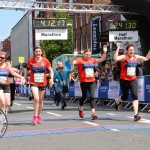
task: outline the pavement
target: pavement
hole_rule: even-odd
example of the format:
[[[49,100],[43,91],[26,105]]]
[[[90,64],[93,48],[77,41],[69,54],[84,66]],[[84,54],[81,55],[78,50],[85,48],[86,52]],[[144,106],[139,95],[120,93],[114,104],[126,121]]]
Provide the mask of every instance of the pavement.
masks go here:
[[[53,99],[44,99],[44,104],[42,114],[43,122],[42,124],[32,125],[31,122],[33,115],[33,101],[29,101],[28,97],[19,97],[19,99],[16,99],[10,113],[7,116],[8,122],[8,126],[7,130],[5,134],[0,140],[0,145],[1,149],[10,150],[51,150],[49,149],[58,150],[121,150],[146,150],[150,149],[149,147],[150,127],[150,113],[140,113],[142,116],[142,120],[137,122],[132,121],[134,115],[132,110],[122,109],[117,111],[112,107],[108,107],[100,105],[96,106],[96,112],[98,116],[98,120],[91,120],[91,112],[89,103],[84,104],[84,108],[85,118],[81,119],[78,115],[78,102],[67,102],[67,106],[65,110],[61,110],[60,107],[53,107]]]

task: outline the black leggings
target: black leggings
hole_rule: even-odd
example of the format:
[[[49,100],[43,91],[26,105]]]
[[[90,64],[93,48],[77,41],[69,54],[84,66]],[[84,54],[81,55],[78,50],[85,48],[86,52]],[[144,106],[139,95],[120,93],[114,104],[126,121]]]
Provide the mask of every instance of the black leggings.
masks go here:
[[[11,101],[14,101],[15,97],[15,85],[16,84],[12,83],[10,85],[10,89],[11,93],[10,91],[11,95]]]
[[[86,100],[87,90],[89,91],[90,95],[90,103],[91,109],[95,108],[95,101],[94,100],[95,96],[96,82],[95,81],[93,82],[81,82],[80,85],[82,93],[82,97],[79,104],[81,105],[79,106],[83,106],[84,101]]]
[[[132,100],[138,100],[138,84],[137,79],[131,81],[120,79],[120,86],[122,90],[122,94],[123,93],[121,97],[121,98],[123,101],[128,99],[128,96],[129,88],[132,96]]]

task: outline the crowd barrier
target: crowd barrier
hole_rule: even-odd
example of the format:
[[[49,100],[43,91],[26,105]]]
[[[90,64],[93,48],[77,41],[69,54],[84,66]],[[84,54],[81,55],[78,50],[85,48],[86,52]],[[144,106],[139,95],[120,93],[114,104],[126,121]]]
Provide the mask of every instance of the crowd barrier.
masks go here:
[[[107,106],[113,106],[114,104],[114,99],[116,99],[120,96],[122,92],[120,88],[120,85],[118,81],[112,81],[104,80],[103,84],[101,87],[98,80],[97,83],[95,91],[95,98],[98,100],[96,104],[100,103],[102,100],[100,99],[104,99],[108,101]],[[142,109],[143,112],[150,104],[150,77],[144,76],[137,78],[138,82],[138,99],[144,106]],[[68,83],[69,90],[69,94],[70,100],[71,102],[75,101],[76,98],[81,97],[81,93],[80,84],[79,82],[76,82],[72,83]],[[29,95],[31,93],[29,84],[24,86],[20,86],[20,95],[25,96]],[[45,97],[47,97],[49,98],[54,96],[55,94],[54,88],[50,89],[47,87],[45,93]],[[131,109],[132,107],[132,99],[130,91],[129,90],[129,95],[127,101],[124,102],[127,103],[124,107],[127,108]],[[86,102],[89,96],[89,94],[87,91],[87,99],[84,101]],[[149,111],[150,113],[150,110]]]

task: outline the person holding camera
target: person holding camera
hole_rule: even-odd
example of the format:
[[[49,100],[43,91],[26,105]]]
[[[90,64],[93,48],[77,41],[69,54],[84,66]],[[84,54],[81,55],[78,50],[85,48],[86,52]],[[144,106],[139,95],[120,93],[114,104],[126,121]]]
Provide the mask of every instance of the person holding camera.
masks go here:
[[[79,103],[79,109],[78,107],[79,115],[82,118],[84,118],[83,105],[84,102],[86,98],[87,90],[89,91],[90,95],[90,104],[92,113],[91,118],[93,120],[97,119],[98,118],[95,112],[95,99],[94,101],[95,95],[95,91],[96,85],[94,73],[94,68],[96,63],[104,61],[105,57],[106,57],[107,47],[105,44],[103,47],[103,56],[102,54],[101,58],[95,59],[97,58],[91,58],[91,54],[92,54],[91,50],[87,49],[83,50],[83,57],[76,60],[75,59],[75,58],[78,54],[77,48],[76,50],[75,48],[73,56],[70,60],[70,64],[73,65],[77,65],[79,72],[79,78],[80,84],[82,95],[82,97]]]

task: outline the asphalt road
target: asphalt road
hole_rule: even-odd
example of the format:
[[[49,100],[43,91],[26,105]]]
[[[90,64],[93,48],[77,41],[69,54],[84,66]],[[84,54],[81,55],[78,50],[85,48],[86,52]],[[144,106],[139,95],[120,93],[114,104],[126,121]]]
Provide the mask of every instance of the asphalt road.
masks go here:
[[[61,110],[60,107],[56,107],[52,106],[53,102],[54,101],[45,99],[44,102],[43,113],[42,111],[43,122],[42,124],[32,125],[31,122],[33,115],[33,101],[29,101],[28,98],[23,97],[19,97],[19,99],[15,100],[11,112],[7,115],[8,121],[8,126],[7,130],[5,134],[0,140],[0,149],[9,150],[73,150],[135,150],[149,150],[150,140],[150,113],[141,113],[143,119],[138,122],[133,122],[133,111],[129,110],[122,109],[117,111],[110,107],[101,106],[101,105],[96,106],[96,110],[98,117],[98,119],[94,121],[90,119],[91,115],[90,106],[88,103],[84,104],[84,108],[85,118],[81,119],[78,115],[78,102],[68,102],[66,110]]]

